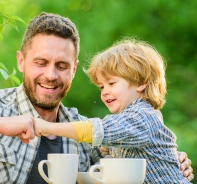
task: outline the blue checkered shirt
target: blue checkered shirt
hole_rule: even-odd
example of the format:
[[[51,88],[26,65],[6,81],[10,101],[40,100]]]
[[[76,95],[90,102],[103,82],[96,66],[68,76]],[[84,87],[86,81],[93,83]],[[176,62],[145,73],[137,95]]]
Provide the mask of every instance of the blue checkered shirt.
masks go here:
[[[134,158],[145,158],[147,163],[146,172],[145,184],[181,184],[190,183],[187,179],[183,177],[183,174],[180,170],[179,166],[179,162],[177,158],[177,152],[176,137],[173,132],[168,129],[164,124],[162,118],[162,114],[160,117],[157,113],[161,111],[156,111],[148,102],[141,99],[138,99],[118,114],[114,114],[108,115],[103,119],[95,118],[90,119],[92,123],[93,127],[93,145],[95,146],[102,145],[109,148],[111,151],[111,157]]]
[[[32,167],[34,159],[38,150],[40,142],[40,138],[36,137],[27,144],[22,143],[18,137],[4,136],[0,134],[0,184],[25,184]],[[30,102],[23,90],[23,85],[18,86],[20,87],[15,88],[11,88],[0,90],[0,116],[11,116],[22,115],[27,113],[31,113],[35,117],[40,117]],[[102,157],[98,147],[93,149],[89,144],[85,143],[78,143],[72,139],[68,139],[63,137],[62,139],[63,143],[63,149],[64,153],[75,153],[79,154],[80,163],[79,166],[79,171],[87,171],[91,165],[99,162],[100,157]],[[87,118],[78,114],[77,108],[65,108],[61,103],[58,113],[58,118],[60,122],[68,122],[73,121],[86,120]]]

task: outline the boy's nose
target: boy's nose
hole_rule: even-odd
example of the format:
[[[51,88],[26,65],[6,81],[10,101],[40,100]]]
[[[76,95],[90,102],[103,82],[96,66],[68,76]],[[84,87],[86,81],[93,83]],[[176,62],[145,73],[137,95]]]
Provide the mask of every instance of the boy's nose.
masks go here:
[[[102,90],[102,95],[104,96],[109,95],[109,91],[105,89],[106,90]]]

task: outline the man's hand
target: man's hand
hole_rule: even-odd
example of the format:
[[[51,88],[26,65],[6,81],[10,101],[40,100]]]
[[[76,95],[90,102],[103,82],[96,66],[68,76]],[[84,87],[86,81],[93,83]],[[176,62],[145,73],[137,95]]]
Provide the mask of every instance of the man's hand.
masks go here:
[[[29,114],[25,114],[25,115],[16,116],[6,117],[1,117],[1,123],[0,121],[1,129],[0,133],[4,135],[11,136],[18,136],[21,140],[21,141],[25,143],[29,143],[29,140],[34,138],[35,134],[34,133],[34,129],[33,125],[34,125],[33,121],[34,121],[33,117]]]
[[[108,148],[104,147],[101,146],[100,149],[102,153],[103,157],[104,156],[110,155],[109,150]]]
[[[185,177],[190,181],[194,179],[193,170],[191,166],[191,160],[189,159],[188,158],[186,153],[184,152],[177,152],[178,154],[179,159],[181,166],[180,164],[180,169],[182,170]]]

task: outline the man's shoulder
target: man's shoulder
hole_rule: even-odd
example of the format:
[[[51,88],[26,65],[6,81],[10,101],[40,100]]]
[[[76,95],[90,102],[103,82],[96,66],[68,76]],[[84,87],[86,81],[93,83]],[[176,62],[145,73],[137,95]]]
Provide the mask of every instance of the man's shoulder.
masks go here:
[[[9,93],[16,92],[17,87],[16,89],[16,87],[11,87],[13,88],[8,88],[0,89],[0,94]]]
[[[16,97],[16,89],[18,88],[6,88],[4,89],[0,89],[0,99],[1,103],[5,101],[10,101],[11,99],[15,99]]]
[[[0,116],[7,116],[16,115],[18,114],[17,109],[17,95],[16,88],[7,88],[5,89],[1,89],[0,92]]]

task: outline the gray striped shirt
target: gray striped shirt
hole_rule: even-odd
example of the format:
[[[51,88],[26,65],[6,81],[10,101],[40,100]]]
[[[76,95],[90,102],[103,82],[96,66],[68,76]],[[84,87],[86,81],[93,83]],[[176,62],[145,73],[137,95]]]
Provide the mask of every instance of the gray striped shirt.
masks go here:
[[[37,154],[40,142],[40,138],[36,137],[27,144],[22,143],[18,137],[4,136],[0,134],[0,184],[25,184],[32,167],[36,153]],[[39,117],[39,115],[30,102],[23,90],[23,85],[16,88],[12,88],[4,89],[0,90],[0,116],[11,116],[22,115],[27,113],[31,113],[35,117]],[[98,162],[101,156],[101,154],[97,146],[94,150],[89,144],[85,143],[78,143],[72,139],[68,139],[63,137],[62,139],[63,145],[63,153],[75,153],[79,154],[80,162],[79,167],[79,171],[87,171],[90,166]],[[58,113],[58,118],[60,122],[66,122],[83,120],[87,119],[86,117],[79,115],[76,108],[65,108],[61,103]]]

